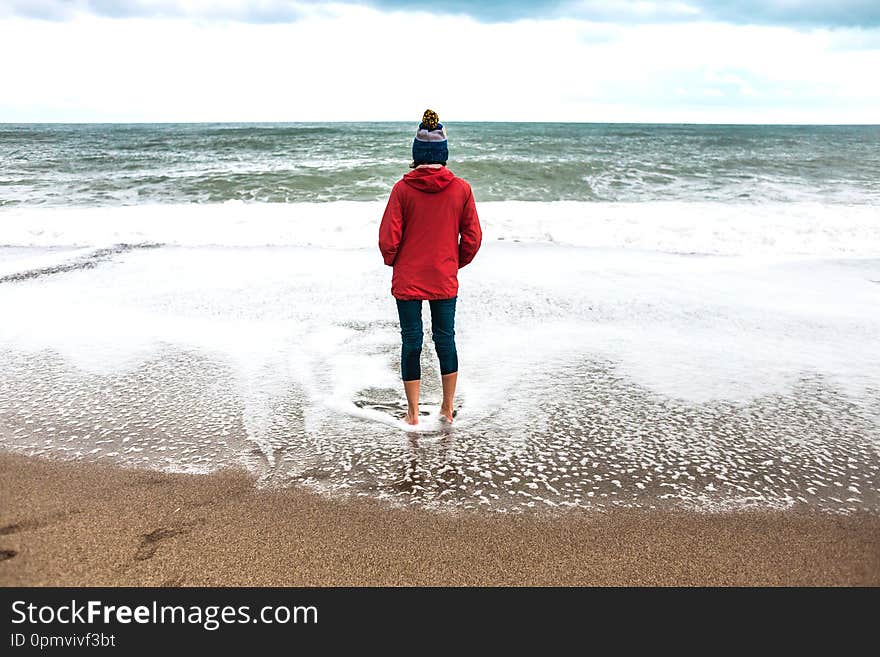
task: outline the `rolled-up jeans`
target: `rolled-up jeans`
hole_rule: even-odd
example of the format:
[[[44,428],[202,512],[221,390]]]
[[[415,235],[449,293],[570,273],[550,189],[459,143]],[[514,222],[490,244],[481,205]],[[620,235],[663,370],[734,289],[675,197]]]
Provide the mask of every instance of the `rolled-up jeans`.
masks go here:
[[[422,300],[396,300],[400,323],[402,343],[401,356],[401,375],[404,382],[421,379],[420,358],[423,341]],[[451,374],[458,371],[458,362],[454,336],[455,311],[457,296],[453,298],[429,301],[432,321],[432,336],[440,364],[441,375]]]

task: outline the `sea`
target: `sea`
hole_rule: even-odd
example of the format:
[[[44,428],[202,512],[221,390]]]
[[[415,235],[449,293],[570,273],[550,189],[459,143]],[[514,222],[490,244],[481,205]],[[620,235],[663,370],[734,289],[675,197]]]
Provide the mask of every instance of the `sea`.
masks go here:
[[[483,247],[472,264],[461,270],[456,333],[460,363],[458,413],[452,429],[438,423],[439,373],[428,329],[422,358],[424,415],[414,431],[400,421],[399,330],[389,276],[377,249],[379,221],[391,186],[407,171],[415,125],[408,123],[282,123],[274,124],[0,124],[0,451],[176,472],[206,473],[225,468],[245,469],[264,487],[299,486],[329,496],[358,496],[440,512],[550,513],[619,507],[719,510],[808,508],[833,513],[880,512],[880,126],[687,125],[534,123],[448,123],[450,169],[471,183],[484,232]]]

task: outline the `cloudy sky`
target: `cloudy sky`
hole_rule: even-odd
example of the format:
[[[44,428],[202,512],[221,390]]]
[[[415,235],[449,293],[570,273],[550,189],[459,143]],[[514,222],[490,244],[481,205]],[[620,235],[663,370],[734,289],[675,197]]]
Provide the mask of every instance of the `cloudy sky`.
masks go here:
[[[665,2],[618,0],[503,2],[369,0],[332,3],[286,0],[0,0],[0,59],[3,63],[0,121],[231,121],[416,120],[427,105],[438,110],[443,120],[500,120],[788,123],[880,123],[880,0],[676,0]]]

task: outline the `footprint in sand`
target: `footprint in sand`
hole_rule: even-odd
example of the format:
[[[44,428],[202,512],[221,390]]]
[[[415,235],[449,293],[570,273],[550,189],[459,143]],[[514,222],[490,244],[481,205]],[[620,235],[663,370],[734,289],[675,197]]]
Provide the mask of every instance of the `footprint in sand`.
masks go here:
[[[161,542],[170,538],[180,535],[189,533],[190,529],[178,528],[170,528],[160,527],[147,534],[142,535],[141,541],[134,556],[134,560],[138,561],[149,560],[154,556]]]
[[[40,517],[16,522],[0,527],[0,536],[13,534],[29,530],[39,529],[63,521],[70,516],[79,513],[78,509],[70,511],[61,511],[53,513]]]

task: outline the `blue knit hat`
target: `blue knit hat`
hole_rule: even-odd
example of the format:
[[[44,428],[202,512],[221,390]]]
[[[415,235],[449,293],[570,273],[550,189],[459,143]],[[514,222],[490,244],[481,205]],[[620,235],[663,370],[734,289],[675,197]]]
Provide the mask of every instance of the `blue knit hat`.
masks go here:
[[[444,127],[439,121],[439,116],[435,111],[427,109],[424,113],[412,146],[413,163],[446,163],[448,159],[448,152],[446,131]]]

